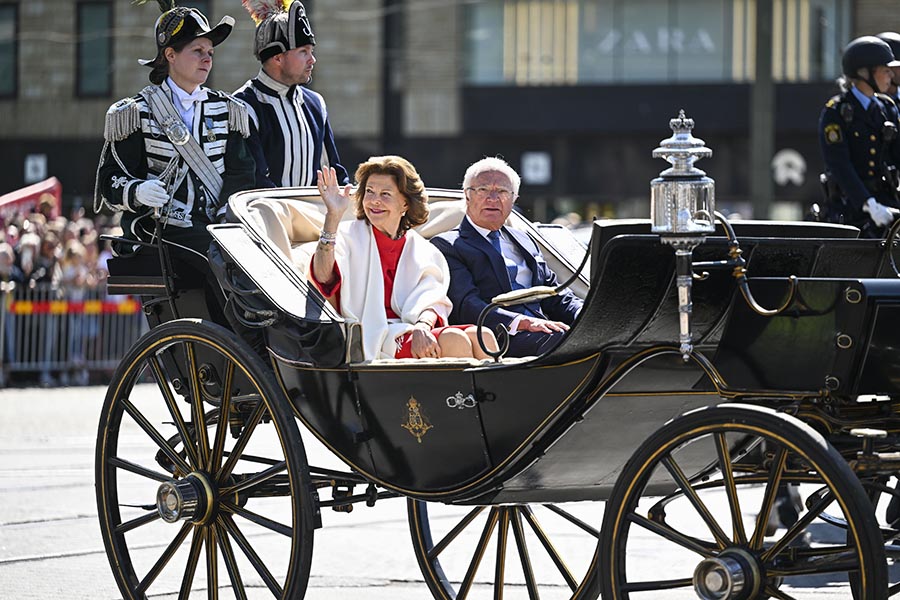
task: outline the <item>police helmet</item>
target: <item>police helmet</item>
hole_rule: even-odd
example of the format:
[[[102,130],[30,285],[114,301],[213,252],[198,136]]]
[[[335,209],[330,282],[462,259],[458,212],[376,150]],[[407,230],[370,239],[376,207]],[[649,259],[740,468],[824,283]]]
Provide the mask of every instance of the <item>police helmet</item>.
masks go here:
[[[900,33],[894,32],[883,32],[876,35],[876,37],[886,42],[890,47],[893,53],[895,60],[887,66],[900,66]]]
[[[842,58],[842,66],[843,74],[849,77],[855,78],[859,77],[857,70],[864,68],[869,68],[877,66],[889,66],[895,62],[893,53],[888,43],[874,36],[863,36],[853,40],[846,46]],[[900,66],[900,62],[895,63]]]

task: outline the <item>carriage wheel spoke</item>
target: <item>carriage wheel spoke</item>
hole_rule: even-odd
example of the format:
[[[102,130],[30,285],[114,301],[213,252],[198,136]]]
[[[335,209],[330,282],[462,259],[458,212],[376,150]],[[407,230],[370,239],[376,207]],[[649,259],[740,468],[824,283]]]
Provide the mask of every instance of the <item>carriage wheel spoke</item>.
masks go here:
[[[122,399],[122,404],[125,410],[173,463],[177,467],[185,473],[190,473],[192,470],[191,466],[187,463],[137,409],[129,400]]]
[[[172,420],[182,440],[185,451],[189,460],[196,470],[202,467],[199,461],[193,441],[173,393],[168,384],[158,358],[151,356],[148,360],[157,385],[163,395]],[[182,471],[189,474],[193,469],[187,468]]]
[[[206,424],[203,398],[201,393],[195,348],[193,343],[185,343],[185,348],[188,364],[188,371],[189,389],[192,399],[191,407],[192,421],[194,425],[195,436],[200,456],[199,468],[204,468],[209,464],[210,454],[210,448]]]
[[[221,488],[220,492],[222,496],[227,496],[236,493],[248,490],[270,479],[276,475],[286,470],[286,461],[281,461],[275,465],[250,477],[234,486],[225,488]]]
[[[538,521],[534,513],[529,506],[524,506],[521,511],[525,516],[527,522],[538,538],[545,550],[552,560],[570,588],[574,591],[577,587],[577,583],[571,573],[564,561],[555,548]]]
[[[495,568],[494,591],[494,600],[502,600],[505,577],[505,565],[507,548],[508,534],[510,520],[509,513],[510,509],[505,508],[501,510],[501,516],[499,521],[497,543],[497,552]]]
[[[833,493],[829,490],[823,497],[812,506],[807,511],[797,522],[788,529],[782,538],[777,541],[774,545],[764,551],[761,555],[761,560],[767,562],[780,553],[789,547],[789,544],[802,534],[807,527],[834,501]]]
[[[636,582],[627,583],[623,585],[623,590],[630,592],[640,592],[664,590],[674,589],[693,586],[693,582],[692,578],[687,578],[683,579],[663,580],[656,581]]]
[[[763,541],[767,524],[776,499],[778,489],[787,460],[787,449],[780,447],[770,468],[763,499],[761,507],[757,517],[754,533],[750,542],[750,548],[753,550],[758,550],[762,548]]]
[[[218,561],[216,541],[216,529],[213,527],[206,527],[206,553],[207,563],[206,567],[207,571],[208,600],[218,600]]]
[[[266,409],[264,401],[260,400],[246,424],[231,452],[225,464],[216,475],[216,481],[222,483],[226,478],[230,476],[248,443],[257,425],[260,421]]]
[[[147,524],[155,521],[160,518],[159,513],[155,510],[147,513],[129,521],[122,523],[115,528],[115,532],[120,535]]]
[[[154,471],[145,467],[117,457],[112,457],[108,459],[108,463],[113,466],[126,470],[130,472],[156,481],[163,482],[169,481],[171,479],[171,475],[167,473],[165,474]]]
[[[524,532],[521,522],[521,511],[517,510],[511,522],[521,564],[530,600],[539,600],[539,594],[528,550],[527,543],[525,539]]]
[[[219,415],[214,444],[207,467],[207,472],[214,473],[221,465],[223,458],[225,442],[229,426],[228,419],[231,409],[232,389],[234,374],[234,363],[228,360],[223,377],[222,389],[223,389]]]
[[[195,528],[191,546],[179,595],[179,600],[189,600],[191,589],[202,549],[205,534],[202,528]]]
[[[684,493],[686,497],[706,524],[720,548],[724,549],[730,544],[730,540],[700,497],[671,455],[667,455],[661,461],[664,466]]]
[[[222,509],[234,514],[238,515],[256,524],[266,528],[272,531],[286,536],[291,537],[293,533],[292,527],[278,522],[241,507],[235,505],[228,502],[223,502],[219,505]]]
[[[599,540],[600,532],[596,528],[592,527],[577,517],[553,504],[545,504],[544,507],[560,516],[588,533]]]
[[[745,545],[747,540],[740,507],[740,503],[735,482],[730,453],[724,433],[718,433],[714,436],[720,471],[722,474],[729,505],[732,523],[733,537],[734,542],[739,545]]]
[[[472,510],[449,532],[429,551],[427,556],[430,561],[434,561],[437,557],[479,514],[484,511],[485,507],[477,507]]]
[[[156,562],[151,568],[136,588],[137,596],[143,595],[156,578],[174,555],[190,531],[192,527],[191,523],[185,522],[181,529]]]
[[[274,596],[280,598],[284,591],[250,544],[229,515],[223,515],[220,519],[222,524],[241,549],[256,571],[258,573]]]
[[[650,531],[659,535],[665,539],[681,546],[686,549],[694,552],[706,558],[713,557],[715,554],[711,547],[707,547],[701,544],[696,540],[679,532],[664,524],[653,521],[635,513],[630,513],[625,517],[630,521]]]
[[[216,537],[219,544],[231,584],[232,589],[236,596],[236,600],[247,600],[246,594],[237,563],[228,537],[222,525],[216,522],[213,526],[217,533]]]
[[[497,524],[500,508],[492,508],[489,516],[485,525],[480,539],[457,595],[457,600],[465,600],[472,586],[477,570],[484,555],[492,533],[494,528]]]

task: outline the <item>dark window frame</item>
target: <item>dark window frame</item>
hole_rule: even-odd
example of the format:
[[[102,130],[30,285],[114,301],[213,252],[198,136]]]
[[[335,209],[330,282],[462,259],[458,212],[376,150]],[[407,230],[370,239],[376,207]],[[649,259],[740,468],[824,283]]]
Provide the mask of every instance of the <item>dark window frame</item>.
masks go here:
[[[19,94],[19,62],[20,46],[19,42],[20,24],[20,6],[18,2],[6,4],[0,5],[0,9],[11,9],[12,13],[13,30],[12,51],[12,85],[11,90],[9,93],[0,91],[0,98],[5,99],[10,99],[17,98]]]
[[[113,4],[112,0],[79,0],[76,4],[76,30],[75,73],[75,97],[80,98],[110,98],[113,92],[114,54],[112,28],[114,27],[115,19]],[[83,70],[81,53],[83,29],[83,18],[82,9],[87,6],[105,6],[108,10],[110,30],[106,38],[109,61],[107,65],[107,73],[105,90],[98,92],[83,90]]]

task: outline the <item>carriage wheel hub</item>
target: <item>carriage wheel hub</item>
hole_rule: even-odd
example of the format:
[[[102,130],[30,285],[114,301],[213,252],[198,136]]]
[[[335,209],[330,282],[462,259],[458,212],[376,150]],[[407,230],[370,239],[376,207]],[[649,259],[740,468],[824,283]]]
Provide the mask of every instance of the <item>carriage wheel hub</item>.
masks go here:
[[[754,589],[758,589],[759,573],[755,559],[745,552],[735,549],[731,549],[714,558],[705,559],[696,567],[693,578],[693,585],[698,597],[704,600],[739,600],[750,597]]]
[[[175,523],[181,520],[190,520],[197,523],[205,522],[210,516],[214,502],[212,487],[204,474],[195,472],[180,480],[170,480],[160,485],[157,492],[157,510],[161,518],[168,523]]]

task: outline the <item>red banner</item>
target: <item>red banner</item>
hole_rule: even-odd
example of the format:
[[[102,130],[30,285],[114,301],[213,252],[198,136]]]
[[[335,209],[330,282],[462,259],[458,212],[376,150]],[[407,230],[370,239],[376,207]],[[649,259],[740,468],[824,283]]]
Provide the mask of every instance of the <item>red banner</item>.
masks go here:
[[[0,217],[9,218],[17,213],[25,215],[36,211],[39,203],[42,199],[53,200],[53,207],[51,215],[54,219],[60,214],[62,187],[60,182],[55,176],[43,181],[0,196]]]

